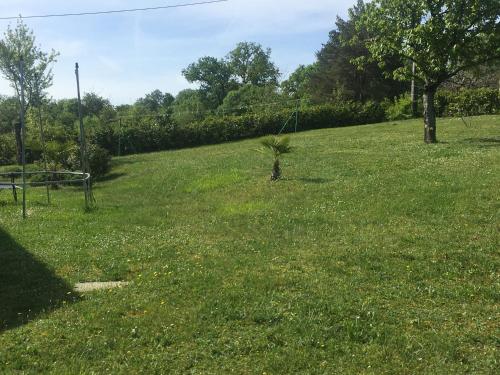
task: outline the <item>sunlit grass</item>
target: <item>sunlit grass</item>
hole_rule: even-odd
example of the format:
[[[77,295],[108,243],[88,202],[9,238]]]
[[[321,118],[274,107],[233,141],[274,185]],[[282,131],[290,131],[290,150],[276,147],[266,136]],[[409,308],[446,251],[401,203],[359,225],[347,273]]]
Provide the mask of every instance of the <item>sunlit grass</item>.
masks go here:
[[[132,283],[126,288],[84,295],[34,316],[29,323],[0,333],[0,373],[59,373],[269,373],[376,373],[458,373],[489,374],[498,369],[498,274],[499,258],[500,116],[474,118],[470,127],[455,119],[439,120],[439,145],[424,145],[421,121],[412,121],[299,133],[290,138],[295,151],[282,160],[283,181],[269,183],[270,158],[255,152],[256,140],[193,149],[116,158],[110,178],[95,185],[96,209],[89,213],[83,211],[83,194],[77,187],[52,191],[52,205],[46,206],[44,189],[28,189],[29,218],[24,223],[8,192],[0,192],[0,228],[53,273],[67,282],[126,280]]]

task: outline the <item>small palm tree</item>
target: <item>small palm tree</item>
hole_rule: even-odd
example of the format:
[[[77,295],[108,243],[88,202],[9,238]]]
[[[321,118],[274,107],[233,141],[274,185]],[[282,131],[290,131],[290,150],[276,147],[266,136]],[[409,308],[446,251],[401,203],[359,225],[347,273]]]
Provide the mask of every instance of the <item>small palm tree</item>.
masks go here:
[[[271,181],[276,181],[280,179],[282,174],[281,172],[280,161],[281,156],[292,152],[292,147],[289,145],[290,141],[290,137],[283,137],[272,136],[264,138],[261,142],[262,146],[273,154],[274,159],[274,163],[271,177]]]

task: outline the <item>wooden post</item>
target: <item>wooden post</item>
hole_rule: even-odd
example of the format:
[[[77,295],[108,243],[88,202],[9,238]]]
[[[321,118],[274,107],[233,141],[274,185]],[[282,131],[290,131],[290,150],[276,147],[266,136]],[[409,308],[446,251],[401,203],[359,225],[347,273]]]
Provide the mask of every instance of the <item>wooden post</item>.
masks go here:
[[[86,154],[86,142],[84,128],[82,113],[81,102],[80,88],[79,77],[79,66],[77,62],[75,65],[75,71],[77,86],[78,111],[80,130],[80,143],[81,163],[82,171],[84,174],[83,184],[85,199],[85,206],[87,210],[89,207],[89,202],[90,198],[89,193],[89,182],[85,178],[85,174],[88,173],[87,167]]]
[[[41,92],[39,91],[38,78],[35,83],[36,85],[35,89],[37,97],[37,105],[38,119],[40,131],[40,138],[42,146],[44,169],[45,174],[44,175],[46,184],[46,188],[47,202],[50,206],[51,201],[50,196],[50,191],[48,181],[48,173],[47,158],[45,140],[43,125],[42,119],[41,106]]]

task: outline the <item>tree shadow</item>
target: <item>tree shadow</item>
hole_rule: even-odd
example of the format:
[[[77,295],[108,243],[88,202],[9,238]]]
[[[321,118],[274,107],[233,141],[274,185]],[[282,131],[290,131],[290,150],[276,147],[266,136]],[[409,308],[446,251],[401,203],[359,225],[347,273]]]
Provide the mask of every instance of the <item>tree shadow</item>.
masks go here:
[[[127,175],[124,173],[110,173],[106,175],[95,179],[96,182],[106,182],[115,180],[125,176]]]
[[[112,158],[111,164],[112,168],[118,167],[120,166],[136,164],[138,162],[137,160],[123,157]]]
[[[318,178],[302,177],[300,178],[296,178],[290,179],[288,180],[295,181],[299,181],[304,183],[313,184],[323,184],[328,183],[333,181],[332,179]]]
[[[78,295],[72,291],[71,287],[20,245],[6,232],[0,226],[0,332],[20,326],[33,320],[41,314],[52,311],[66,302],[73,302],[79,299]]]
[[[500,147],[500,138],[492,137],[494,138],[486,138],[482,137],[484,138],[469,138],[464,140],[465,143],[472,144],[482,148],[491,147]]]

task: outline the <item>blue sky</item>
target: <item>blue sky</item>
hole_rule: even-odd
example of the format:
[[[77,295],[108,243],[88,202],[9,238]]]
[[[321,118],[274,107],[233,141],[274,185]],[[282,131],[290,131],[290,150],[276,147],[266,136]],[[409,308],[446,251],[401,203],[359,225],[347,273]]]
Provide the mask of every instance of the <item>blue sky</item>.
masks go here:
[[[181,70],[202,56],[224,57],[239,41],[257,42],[272,49],[272,57],[285,78],[299,65],[313,62],[317,52],[328,37],[328,33],[333,27],[337,15],[344,16],[355,0],[230,0],[224,3],[177,9],[171,9],[149,12],[95,16],[24,20],[35,32],[38,44],[45,50],[54,49],[61,53],[54,70],[54,86],[48,91],[53,98],[75,97],[74,64],[77,60],[81,67],[82,91],[91,91],[111,99],[114,104],[132,103],[136,99],[155,89],[174,93],[192,86],[182,77]],[[84,1],[44,0],[0,0],[0,14],[4,16],[28,15],[117,9],[169,5],[193,2],[193,0],[88,0]],[[0,94],[12,94],[9,84],[0,78]],[[0,21],[0,32],[3,36],[8,21]]]

